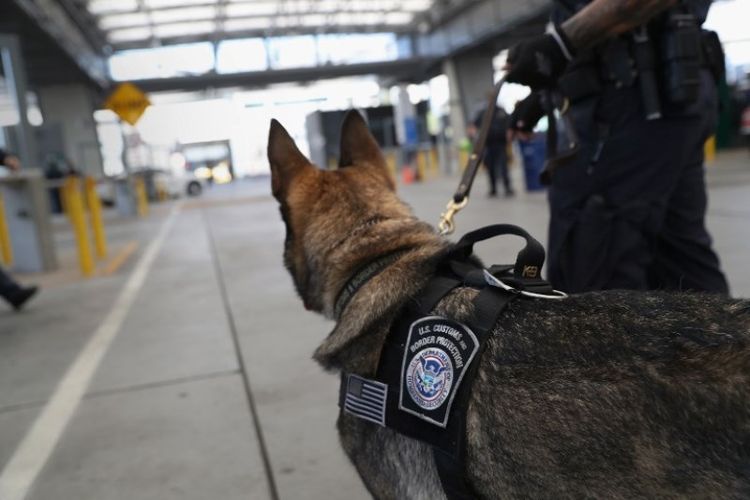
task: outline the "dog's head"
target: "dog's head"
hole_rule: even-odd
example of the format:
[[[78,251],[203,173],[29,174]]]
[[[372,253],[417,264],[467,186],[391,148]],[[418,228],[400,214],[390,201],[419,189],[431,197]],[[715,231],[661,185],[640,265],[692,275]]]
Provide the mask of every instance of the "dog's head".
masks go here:
[[[373,220],[409,216],[409,209],[395,197],[395,185],[388,172],[385,160],[363,117],[357,111],[350,111],[343,120],[341,137],[339,170],[322,170],[316,167],[300,152],[292,138],[279,122],[272,120],[269,134],[268,151],[273,195],[279,202],[282,217],[286,226],[284,262],[292,276],[297,290],[308,309],[322,311],[326,271],[333,264],[331,254],[362,226]]]

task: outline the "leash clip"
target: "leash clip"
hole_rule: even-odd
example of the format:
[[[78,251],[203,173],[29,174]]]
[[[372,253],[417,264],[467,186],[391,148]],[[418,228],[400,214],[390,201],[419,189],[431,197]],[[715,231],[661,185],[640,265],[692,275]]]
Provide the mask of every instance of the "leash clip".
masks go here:
[[[460,203],[456,203],[454,199],[450,200],[446,207],[446,211],[441,214],[439,224],[440,236],[446,236],[451,234],[455,231],[455,226],[453,219],[456,213],[457,213],[467,205],[469,200],[467,195]]]

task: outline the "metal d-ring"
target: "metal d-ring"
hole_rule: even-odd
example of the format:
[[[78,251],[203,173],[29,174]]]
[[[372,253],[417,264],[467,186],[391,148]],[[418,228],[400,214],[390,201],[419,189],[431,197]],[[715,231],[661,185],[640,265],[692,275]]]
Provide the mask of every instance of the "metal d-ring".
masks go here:
[[[557,300],[564,299],[568,297],[566,293],[558,290],[554,290],[549,294],[543,294],[521,290],[508,285],[501,280],[492,275],[488,270],[484,269],[483,272],[485,279],[491,286],[495,286],[506,291],[528,297],[552,300]]]

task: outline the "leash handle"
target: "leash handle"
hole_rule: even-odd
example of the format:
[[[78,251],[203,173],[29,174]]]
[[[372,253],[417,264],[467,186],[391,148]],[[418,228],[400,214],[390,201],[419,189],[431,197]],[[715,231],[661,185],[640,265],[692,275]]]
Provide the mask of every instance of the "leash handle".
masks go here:
[[[495,115],[499,93],[506,79],[504,75],[494,86],[489,100],[487,108],[483,116],[479,131],[473,145],[472,151],[457,189],[446,207],[446,211],[441,214],[439,225],[440,235],[449,235],[456,229],[453,220],[455,214],[467,205],[470,191],[483,156],[490,127]]]

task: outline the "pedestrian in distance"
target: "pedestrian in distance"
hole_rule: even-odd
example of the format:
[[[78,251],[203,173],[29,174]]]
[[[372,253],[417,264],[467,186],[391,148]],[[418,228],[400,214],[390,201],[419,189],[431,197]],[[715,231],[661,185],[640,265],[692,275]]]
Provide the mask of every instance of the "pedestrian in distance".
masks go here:
[[[16,310],[20,310],[38,291],[38,287],[34,286],[24,286],[17,283],[0,265],[0,296],[10,305]],[[4,167],[11,173],[20,170],[21,164],[17,156],[0,149],[0,165]]]
[[[515,194],[511,184],[508,169],[508,148],[509,140],[508,115],[504,109],[496,104],[492,122],[488,132],[483,161],[488,173],[490,188],[488,195],[492,197],[497,196],[497,176],[501,177],[503,184],[505,196],[509,197]],[[480,128],[487,106],[478,111],[469,127],[469,134],[474,137]]]

